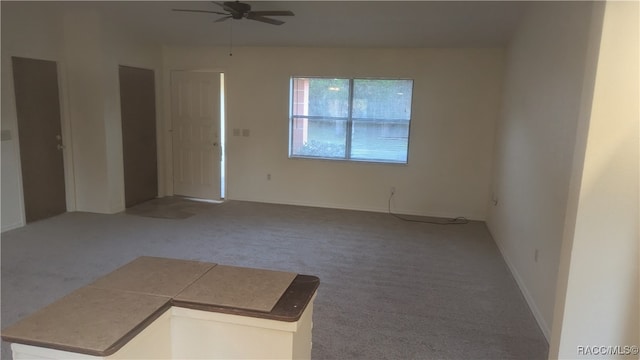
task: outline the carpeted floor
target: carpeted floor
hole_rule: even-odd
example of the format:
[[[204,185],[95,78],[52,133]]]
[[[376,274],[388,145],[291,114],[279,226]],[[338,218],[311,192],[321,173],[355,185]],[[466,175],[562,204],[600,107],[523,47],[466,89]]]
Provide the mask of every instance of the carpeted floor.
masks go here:
[[[178,197],[165,197],[151,200],[141,203],[129,208],[124,211],[128,214],[154,218],[177,219],[185,219],[208,209],[217,204],[216,203],[192,200],[188,198]]]
[[[1,301],[2,327],[6,326],[141,255],[201,260],[223,264],[282,270],[320,276],[321,282],[314,308],[313,359],[547,359],[548,346],[517,286],[483,222],[447,226],[405,222],[387,214],[231,201],[223,204],[200,207],[195,215],[182,219],[170,219],[145,217],[124,213],[113,215],[69,213],[3,233],[1,243]],[[2,359],[11,359],[9,345],[2,342]]]

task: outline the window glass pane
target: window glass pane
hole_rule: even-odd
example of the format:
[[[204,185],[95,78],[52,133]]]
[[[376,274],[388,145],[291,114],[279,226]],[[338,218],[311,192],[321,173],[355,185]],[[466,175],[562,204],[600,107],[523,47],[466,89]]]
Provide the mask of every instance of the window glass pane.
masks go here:
[[[293,156],[304,156],[330,158],[345,158],[346,120],[322,119],[294,118],[292,125],[292,138],[291,151]]]
[[[339,117],[344,118],[348,116],[349,88],[349,79],[309,78],[293,78],[292,111],[293,115],[312,116]]]
[[[386,80],[364,79],[354,79],[353,111],[352,116],[356,119],[384,119],[409,120],[411,116],[412,80]]]
[[[290,149],[291,156],[312,157],[367,161],[407,163],[413,80],[369,79],[343,79],[306,77],[292,79],[291,107],[292,111]],[[348,154],[345,149],[351,149]]]
[[[355,160],[364,160],[385,161],[407,163],[407,155],[409,131],[409,121],[359,120],[354,120],[352,130],[351,158]]]

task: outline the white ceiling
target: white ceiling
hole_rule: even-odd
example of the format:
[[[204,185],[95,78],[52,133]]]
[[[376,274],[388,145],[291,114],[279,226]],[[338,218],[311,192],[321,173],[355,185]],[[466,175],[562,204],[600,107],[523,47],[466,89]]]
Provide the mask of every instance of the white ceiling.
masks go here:
[[[220,23],[212,22],[220,16],[215,14],[174,12],[171,8],[210,10],[221,10],[217,5],[203,1],[114,1],[94,2],[79,1],[60,3],[54,6],[90,7],[99,9],[107,19],[148,40],[162,44],[178,46],[228,46],[232,26],[234,46],[367,47],[484,47],[503,46],[507,43],[523,12],[526,3],[519,1],[326,1],[245,1],[252,5],[252,10],[290,10],[295,13],[295,17],[278,17],[287,23],[277,26],[246,20],[230,20]]]

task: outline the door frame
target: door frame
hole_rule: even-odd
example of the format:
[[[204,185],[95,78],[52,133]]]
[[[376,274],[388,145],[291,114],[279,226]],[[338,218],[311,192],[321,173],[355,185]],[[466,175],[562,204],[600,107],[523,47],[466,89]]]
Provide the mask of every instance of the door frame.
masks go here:
[[[15,92],[15,85],[13,75],[13,68],[12,57],[18,57],[39,60],[51,61],[56,62],[59,99],[62,143],[65,147],[63,154],[63,160],[66,200],[66,212],[72,212],[76,210],[75,182],[73,154],[73,142],[70,117],[69,112],[70,108],[66,68],[65,61],[47,56],[41,56],[32,54],[14,53],[2,54],[3,60],[7,65],[8,73],[6,77],[7,84],[8,100],[7,108],[9,109],[10,127],[8,130],[12,131],[13,151],[15,155],[18,191],[18,203],[20,218],[19,223],[13,224],[9,224],[1,229],[4,231],[24,226],[26,223],[26,213],[24,199],[24,194],[20,148],[20,136],[18,127],[17,106]]]
[[[177,71],[207,73],[216,73],[223,74],[223,80],[221,90],[221,97],[220,106],[222,113],[220,117],[220,125],[225,131],[220,131],[220,135],[221,139],[220,144],[221,159],[220,176],[224,176],[224,182],[221,182],[221,200],[226,200],[228,197],[227,185],[229,181],[227,167],[228,169],[227,147],[228,113],[228,72],[223,68],[180,68],[171,67],[165,68],[164,77],[169,80],[164,82],[164,116],[165,120],[164,125],[163,148],[165,172],[164,177],[165,180],[164,195],[169,196],[175,195],[174,188],[174,175],[173,162],[174,158],[173,145],[172,91],[172,74]]]

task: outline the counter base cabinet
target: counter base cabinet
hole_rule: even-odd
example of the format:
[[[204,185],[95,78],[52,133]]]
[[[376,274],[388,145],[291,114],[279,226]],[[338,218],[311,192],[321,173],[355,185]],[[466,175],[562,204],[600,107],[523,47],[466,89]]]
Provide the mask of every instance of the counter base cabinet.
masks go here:
[[[59,359],[72,360],[165,359],[311,359],[313,298],[297,322],[288,322],[234,315],[176,307],[172,307],[115,353],[104,357],[15,343],[11,344],[14,360],[50,360]]]
[[[94,356],[81,353],[15,343],[11,344],[12,351],[14,360],[48,360],[57,359],[80,360],[78,359],[89,360],[160,359],[172,359],[171,336],[171,310],[170,308],[126,344],[116,352],[108,356]]]
[[[311,359],[311,344],[313,303],[313,298],[299,320],[295,322],[286,322],[203,311],[176,307],[172,308],[172,336],[174,357],[180,359]]]
[[[12,325],[2,330],[2,340],[11,342],[14,360],[95,360],[154,359],[311,359],[313,302],[321,280],[316,276],[264,269],[255,269],[188,260],[141,256]]]
[[[79,359],[86,360],[101,360],[106,358],[104,357],[94,356],[78,353],[70,352],[47,348],[34,346],[15,343],[12,343],[11,346],[13,358],[15,360],[47,360],[56,359],[79,360]]]

